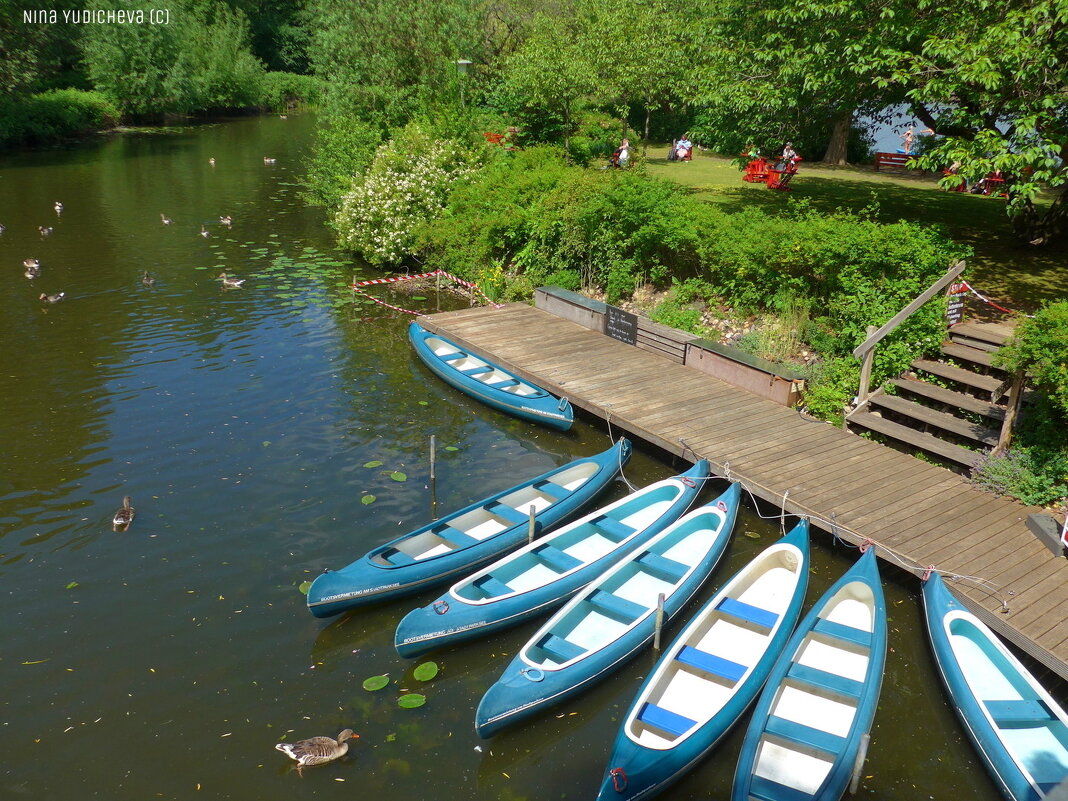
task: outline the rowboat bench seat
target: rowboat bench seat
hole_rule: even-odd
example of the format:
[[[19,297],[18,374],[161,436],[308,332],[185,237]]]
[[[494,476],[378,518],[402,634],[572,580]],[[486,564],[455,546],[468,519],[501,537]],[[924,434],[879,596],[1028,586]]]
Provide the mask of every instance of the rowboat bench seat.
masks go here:
[[[488,387],[496,389],[503,389],[519,385],[519,381],[515,379],[507,379],[487,384]]]
[[[444,525],[439,528],[431,530],[436,535],[459,548],[464,548],[478,544],[478,540],[459,530],[448,525]]]
[[[544,562],[552,569],[558,572],[565,573],[582,565],[582,561],[549,544],[547,544],[534,550],[533,554],[540,558]]]
[[[466,353],[459,351],[445,354],[436,354],[439,359],[443,361],[452,361],[466,357],[467,355]]]
[[[563,663],[576,658],[586,653],[587,650],[576,644],[550,633],[537,645],[555,661],[559,663]]]
[[[476,587],[488,598],[510,594],[514,591],[507,584],[495,578],[491,575],[487,575],[477,579],[472,583]]]
[[[863,683],[843,676],[798,663],[793,663],[787,673],[787,677],[801,683],[814,687],[854,698],[861,698],[864,688]]]
[[[488,365],[484,365],[462,370],[460,372],[464,375],[473,377],[484,374],[488,372],[492,372],[495,368]]]
[[[760,801],[812,801],[813,795],[806,792],[754,774],[751,776],[749,794],[753,798],[760,799]]]
[[[716,608],[721,611],[734,617],[745,620],[766,628],[773,628],[779,617],[776,613],[754,606],[730,597],[725,597]]]
[[[416,560],[408,554],[395,548],[386,548],[381,554],[382,558],[394,565],[403,565],[414,564]]]
[[[684,716],[658,706],[652,703],[646,703],[637,717],[642,722],[662,730],[677,737],[683,735],[696,725],[696,721]]]
[[[550,496],[555,500],[559,500],[564,498],[571,494],[571,491],[562,486],[551,481],[545,480],[534,484],[533,488],[538,491]]]
[[[828,619],[820,618],[813,628],[813,631],[863,647],[871,647],[872,632],[835,622]]]
[[[672,583],[679,581],[688,572],[689,567],[682,563],[653,552],[647,552],[635,560],[649,571]]]
[[[529,518],[515,508],[499,502],[493,502],[483,507],[489,512],[505,519],[514,524],[527,522]]]
[[[602,590],[596,590],[588,599],[589,603],[599,610],[603,612],[625,624],[629,624],[649,611],[646,607]]]
[[[983,702],[994,721],[1001,728],[1025,727],[1052,721],[1054,717],[1047,706],[1041,700],[1035,699],[1021,700],[987,700]]]
[[[610,539],[618,542],[632,535],[636,529],[604,515],[591,522],[604,534]]]
[[[683,647],[675,657],[676,660],[685,664],[732,681],[736,682],[749,670],[746,666],[687,645]]]
[[[773,715],[768,717],[765,729],[766,733],[782,739],[788,742],[802,745],[833,756],[841,752],[845,744],[845,738]]]

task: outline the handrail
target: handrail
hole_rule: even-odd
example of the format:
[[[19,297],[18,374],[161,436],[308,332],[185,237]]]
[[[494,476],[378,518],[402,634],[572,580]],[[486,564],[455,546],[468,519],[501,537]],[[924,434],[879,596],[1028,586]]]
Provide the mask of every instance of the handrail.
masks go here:
[[[857,359],[861,358],[886,336],[928,301],[957,278],[964,271],[966,264],[962,259],[954,264],[943,277],[939,279],[907,305],[886,323],[868,336],[852,353]]]

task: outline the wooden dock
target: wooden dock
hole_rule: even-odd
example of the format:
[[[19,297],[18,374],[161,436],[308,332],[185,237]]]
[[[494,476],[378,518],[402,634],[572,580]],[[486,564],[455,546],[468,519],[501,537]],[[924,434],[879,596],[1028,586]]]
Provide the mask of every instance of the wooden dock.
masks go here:
[[[944,574],[975,577],[982,582],[960,581],[951,584],[969,607],[994,630],[1049,669],[1068,681],[1068,561],[1054,556],[1025,526],[1028,513],[1040,511],[978,490],[953,472],[820,422],[695,370],[522,303],[434,314],[419,322],[569,400],[573,405],[610,422],[612,426],[688,460],[709,459],[715,472],[739,480],[760,498],[858,545],[868,539],[880,546],[878,555],[918,575],[931,564]]]

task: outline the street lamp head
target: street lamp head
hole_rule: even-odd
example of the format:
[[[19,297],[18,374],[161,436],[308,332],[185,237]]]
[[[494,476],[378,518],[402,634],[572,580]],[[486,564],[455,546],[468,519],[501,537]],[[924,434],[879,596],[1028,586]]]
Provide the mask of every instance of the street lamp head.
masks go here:
[[[473,62],[469,60],[465,59],[459,59],[455,61],[458,71],[462,75],[466,75],[468,72],[470,66]]]

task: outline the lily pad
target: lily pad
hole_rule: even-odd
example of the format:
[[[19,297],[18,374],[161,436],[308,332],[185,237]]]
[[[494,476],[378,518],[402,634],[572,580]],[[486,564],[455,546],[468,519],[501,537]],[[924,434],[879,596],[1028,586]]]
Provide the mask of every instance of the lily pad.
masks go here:
[[[77,581],[71,581],[67,586],[66,584],[66,589],[71,589],[75,588],[79,585]]]
[[[373,468],[382,466],[384,462],[377,460],[373,460],[368,462],[363,465],[366,468]]]
[[[368,691],[374,691],[381,690],[389,684],[389,679],[388,675],[384,674],[383,675],[373,676],[364,680],[362,684],[363,688]]]
[[[368,494],[361,497],[361,503],[365,505],[370,505],[376,501],[376,495]]]
[[[430,661],[418,665],[413,672],[414,678],[420,681],[428,681],[436,676],[439,671],[439,667],[436,662]]]
[[[313,582],[306,580],[297,587],[302,594],[307,595],[308,592]]]
[[[400,471],[394,471],[388,476],[393,480],[399,482],[403,482],[407,480],[407,475]]]
[[[747,531],[744,533],[746,537],[755,540],[760,539],[760,534],[755,532]]]
[[[454,452],[459,450],[459,448],[455,446],[445,446],[444,450],[447,451]]]
[[[398,705],[402,708],[413,709],[423,706],[426,702],[426,698],[424,695],[416,693],[411,693],[401,696],[398,700]]]

